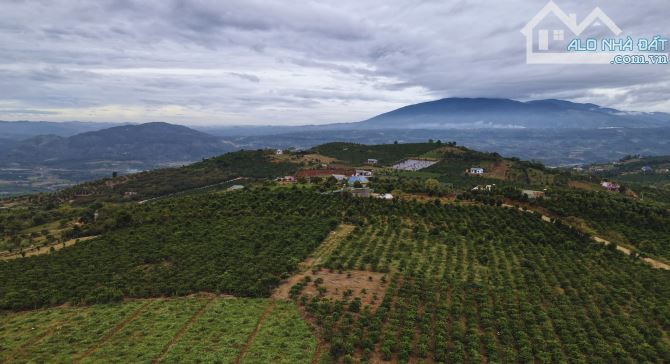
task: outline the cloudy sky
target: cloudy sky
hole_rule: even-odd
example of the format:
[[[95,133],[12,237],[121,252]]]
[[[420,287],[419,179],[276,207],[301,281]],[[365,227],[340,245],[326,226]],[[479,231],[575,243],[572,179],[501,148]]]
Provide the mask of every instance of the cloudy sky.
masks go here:
[[[520,30],[547,2],[543,0],[440,0],[432,1],[378,0],[297,1],[251,0],[95,0],[0,0],[0,120],[165,121],[186,124],[295,124],[358,121],[403,105],[445,97],[499,97],[519,99],[556,98],[595,103],[630,110],[670,112],[670,66],[569,65],[565,66],[531,65],[525,64],[525,42]],[[670,35],[670,3],[666,0],[648,0],[634,4],[628,0],[557,0],[558,6],[582,19],[598,5],[628,34],[636,36]]]

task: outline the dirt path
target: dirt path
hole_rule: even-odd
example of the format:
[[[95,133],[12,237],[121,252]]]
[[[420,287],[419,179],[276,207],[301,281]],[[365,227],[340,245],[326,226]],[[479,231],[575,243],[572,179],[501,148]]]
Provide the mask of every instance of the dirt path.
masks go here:
[[[352,233],[355,228],[354,225],[341,224],[334,229],[324,240],[320,246],[314,252],[311,259],[309,258],[304,262],[302,264],[302,268],[305,270],[311,269],[315,265],[322,263],[322,260],[328,255],[337,247],[338,243]]]
[[[258,321],[254,329],[247,339],[243,347],[235,360],[234,364],[239,364],[253,342],[261,327],[265,319],[274,307],[274,300],[272,300],[268,306],[264,311]]]
[[[137,202],[139,204],[144,204],[153,201],[157,200],[171,197],[179,195],[188,192],[206,189],[209,188],[228,183],[240,180],[246,179],[246,177],[238,177],[233,179],[209,185],[185,190],[161,196],[159,196],[144,200]]]
[[[159,363],[163,358],[172,348],[180,339],[181,337],[191,326],[205,311],[210,304],[214,301],[215,297],[213,296],[205,302],[205,303],[179,330],[166,346],[162,350],[152,361],[152,364]]]
[[[312,358],[310,363],[313,364],[317,364],[321,356],[322,342],[318,337],[317,339],[317,346],[314,354]]]
[[[139,316],[142,313],[156,300],[149,300],[118,324],[107,334],[99,341],[78,358],[73,360],[74,363],[78,363],[90,355],[103,345],[108,341],[120,331],[129,323]]]
[[[88,236],[90,237],[85,237],[74,239],[69,240],[63,243],[54,244],[37,248],[33,248],[29,250],[24,250],[25,254],[25,257],[50,253],[50,249],[53,247],[56,251],[61,249],[67,247],[74,245],[77,240],[83,242],[97,237],[99,236]],[[20,251],[13,253],[0,254],[0,260],[9,260],[16,259],[24,257],[23,256]]]
[[[313,267],[323,263],[323,260],[337,247],[338,243],[352,233],[356,226],[343,224],[335,228],[324,240],[308,258],[299,264],[299,271],[292,276],[280,283],[278,287],[273,291],[272,298],[277,299],[289,299],[290,288],[295,284],[302,280],[308,271]]]
[[[649,257],[639,258],[648,264],[653,268],[657,269],[670,270],[670,265],[667,264]],[[611,242],[598,236],[593,235],[592,239],[597,242],[606,245],[606,246],[612,244]],[[619,251],[629,256],[633,254],[631,250],[623,246],[617,245],[616,248]],[[502,206],[508,208],[517,208],[522,211],[533,213],[533,210],[525,210],[520,207],[515,206],[507,204],[503,204]],[[543,214],[542,213],[541,217],[543,221],[547,222],[551,222],[552,218]]]
[[[652,266],[653,268],[666,270],[670,270],[670,265],[656,260],[651,258],[646,257],[641,259]],[[593,236],[593,240],[594,240],[607,246],[613,243],[607,240],[597,236]],[[615,247],[619,251],[627,255],[631,255],[632,251],[625,247],[618,245]]]

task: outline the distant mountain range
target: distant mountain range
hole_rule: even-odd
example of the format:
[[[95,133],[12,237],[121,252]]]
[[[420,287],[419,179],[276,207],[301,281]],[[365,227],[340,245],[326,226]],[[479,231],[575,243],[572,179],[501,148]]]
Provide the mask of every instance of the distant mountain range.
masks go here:
[[[50,165],[81,163],[96,161],[138,161],[150,164],[179,161],[194,161],[206,157],[214,156],[237,149],[219,138],[183,126],[164,123],[146,123],[148,124],[118,126],[102,130],[87,132],[68,137],[53,135],[40,135],[16,143],[8,150],[0,150],[0,160],[6,164],[33,165],[37,164]]]
[[[449,98],[406,106],[374,117],[356,124],[356,128],[375,129],[474,129],[507,128],[560,129],[591,129],[625,127],[625,128],[670,127],[670,114],[660,113],[625,112],[592,104],[583,104],[553,99],[522,102],[506,99],[466,98]]]
[[[0,121],[0,144],[3,139],[20,140],[40,135],[54,135],[66,137],[86,132],[100,130],[125,124],[123,123],[114,123],[80,122],[76,121],[68,122],[25,121]]]
[[[645,128],[670,127],[670,114],[657,112],[653,113],[623,111],[591,104],[584,104],[552,99],[523,102],[507,99],[477,98],[447,98],[406,106],[359,122],[318,125],[290,126],[215,126],[197,127],[197,129],[213,135],[225,137],[242,137],[287,134],[306,132],[312,133],[322,131],[411,129],[432,130],[512,129],[593,129],[616,128]]]
[[[524,102],[506,99],[474,98],[449,98],[402,107],[360,122],[323,125],[289,126],[217,126],[191,128],[163,123],[150,123],[138,125],[126,125],[73,122],[0,122],[0,165],[45,165],[53,167],[99,161],[140,161],[138,168],[147,168],[167,162],[193,161],[235,150],[271,147],[285,147],[308,148],[318,144],[334,141],[353,141],[361,143],[382,143],[396,140],[417,142],[426,136],[433,139],[451,140],[488,151],[499,151],[526,158],[535,158],[554,164],[587,163],[633,153],[658,154],[670,154],[670,146],[661,135],[667,135],[670,130],[670,114],[627,112],[591,104],[583,104],[553,99]],[[615,134],[607,131],[621,130]]]

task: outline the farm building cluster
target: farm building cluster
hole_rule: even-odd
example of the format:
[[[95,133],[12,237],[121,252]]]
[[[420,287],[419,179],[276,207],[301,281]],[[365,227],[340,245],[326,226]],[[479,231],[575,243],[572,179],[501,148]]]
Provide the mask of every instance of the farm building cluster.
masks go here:
[[[438,162],[434,160],[420,159],[408,159],[403,161],[392,166],[392,168],[397,170],[412,171],[416,171],[427,168],[437,163]]]
[[[366,186],[369,184],[369,178],[374,176],[374,171],[367,169],[359,169],[343,168],[335,166],[326,166],[325,168],[315,169],[306,169],[298,171],[294,176],[285,176],[277,179],[277,182],[284,183],[295,183],[301,180],[307,181],[324,180],[334,178],[338,184],[353,186],[355,185]]]
[[[337,181],[337,185],[339,189],[326,193],[350,193],[353,197],[376,198],[387,200],[391,200],[395,197],[389,193],[375,193],[372,189],[368,187],[371,177],[374,177],[374,172],[369,169],[362,169],[344,168],[333,165],[329,165],[316,169],[306,169],[298,171],[295,175],[281,177],[276,179],[277,182],[285,184],[303,182],[314,182],[327,180],[332,178]]]
[[[473,188],[472,187],[472,191],[491,191],[495,189],[496,185],[494,184],[488,184],[486,185],[478,185]]]

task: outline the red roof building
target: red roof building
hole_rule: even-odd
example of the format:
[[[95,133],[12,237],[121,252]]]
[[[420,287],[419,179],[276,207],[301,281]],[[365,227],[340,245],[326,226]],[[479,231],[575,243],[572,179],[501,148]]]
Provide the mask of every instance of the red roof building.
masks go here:
[[[298,178],[302,177],[306,178],[315,177],[328,177],[332,175],[341,175],[350,176],[356,172],[352,169],[328,168],[329,169],[307,169],[298,171],[295,176]]]

